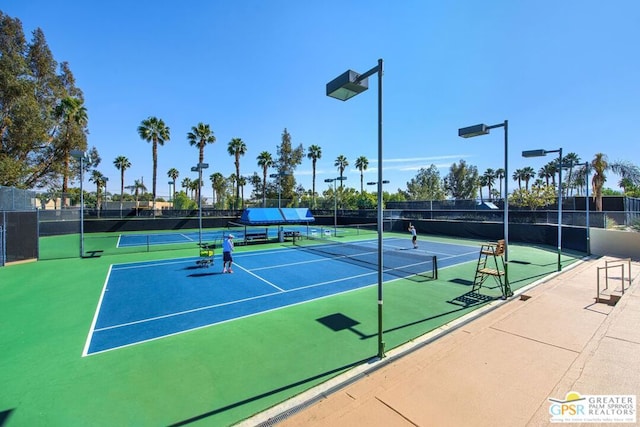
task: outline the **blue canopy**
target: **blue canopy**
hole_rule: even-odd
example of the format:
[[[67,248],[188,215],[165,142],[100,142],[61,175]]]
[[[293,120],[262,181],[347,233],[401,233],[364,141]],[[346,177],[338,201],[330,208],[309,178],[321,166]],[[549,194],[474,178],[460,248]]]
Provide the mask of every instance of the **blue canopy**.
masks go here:
[[[274,225],[296,223],[306,223],[316,221],[309,209],[305,208],[248,208],[244,210],[239,222],[244,225]]]

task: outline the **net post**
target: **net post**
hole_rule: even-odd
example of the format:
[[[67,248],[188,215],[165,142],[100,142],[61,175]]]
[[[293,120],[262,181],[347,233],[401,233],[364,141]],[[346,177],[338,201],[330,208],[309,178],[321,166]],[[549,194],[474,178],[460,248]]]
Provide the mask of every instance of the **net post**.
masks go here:
[[[433,279],[436,280],[438,279],[438,271],[437,260],[437,256],[435,255],[432,256],[433,272]]]

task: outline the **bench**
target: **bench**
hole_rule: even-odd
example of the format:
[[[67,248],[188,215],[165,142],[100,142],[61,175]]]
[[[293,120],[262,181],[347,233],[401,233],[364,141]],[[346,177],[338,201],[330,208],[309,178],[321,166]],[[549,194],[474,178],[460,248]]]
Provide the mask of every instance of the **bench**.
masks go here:
[[[245,236],[245,240],[247,241],[262,240],[267,240],[268,238],[267,233],[265,232],[250,232],[252,233],[247,233]]]
[[[284,231],[284,236],[285,238],[290,237],[288,238],[296,237],[300,237],[300,231]]]

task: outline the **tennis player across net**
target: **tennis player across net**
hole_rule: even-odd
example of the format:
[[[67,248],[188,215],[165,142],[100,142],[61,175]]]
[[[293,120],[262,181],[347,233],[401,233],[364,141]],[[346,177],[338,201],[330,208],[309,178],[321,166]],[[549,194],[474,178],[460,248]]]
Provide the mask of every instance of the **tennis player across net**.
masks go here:
[[[331,258],[339,261],[357,265],[367,268],[377,269],[378,263],[378,257],[377,240],[367,240],[344,242],[332,240],[321,235],[318,237],[310,235],[306,236],[299,236],[294,239],[294,247]],[[425,277],[431,279],[437,279],[437,259],[435,255],[429,255],[424,252],[412,249],[387,248],[383,246],[383,269],[385,273],[404,278],[415,276]]]

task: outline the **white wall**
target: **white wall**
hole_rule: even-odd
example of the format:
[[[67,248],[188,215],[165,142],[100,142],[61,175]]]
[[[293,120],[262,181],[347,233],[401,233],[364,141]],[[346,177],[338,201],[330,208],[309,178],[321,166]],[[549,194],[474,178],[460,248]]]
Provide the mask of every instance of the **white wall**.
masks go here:
[[[590,234],[591,250],[592,254],[603,256],[607,255],[638,260],[640,259],[640,232],[634,232],[594,228],[590,228]]]

